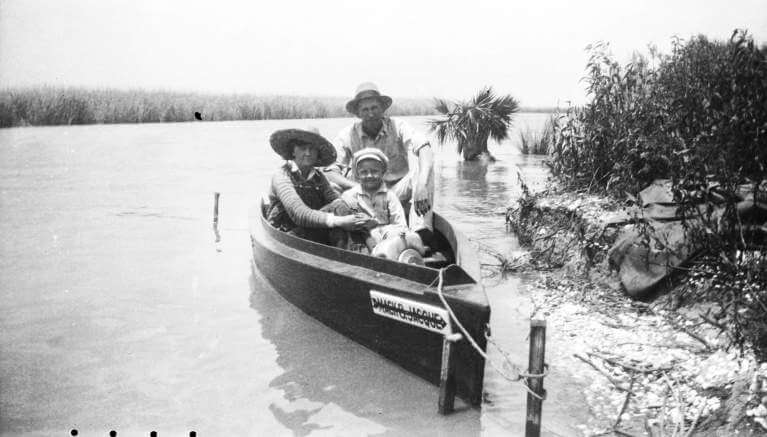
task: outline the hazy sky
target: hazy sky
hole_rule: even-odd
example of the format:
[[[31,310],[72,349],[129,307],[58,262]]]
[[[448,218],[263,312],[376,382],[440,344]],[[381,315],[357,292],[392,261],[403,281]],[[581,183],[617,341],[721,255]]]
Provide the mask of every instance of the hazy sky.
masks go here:
[[[767,41],[767,0],[729,1],[700,0],[696,1],[590,1],[442,1],[393,0],[387,1],[295,0],[245,1],[79,0],[0,0],[0,83],[1,87],[40,84],[97,86],[223,92],[349,96],[361,81],[375,81],[384,92],[393,96],[467,98],[486,84],[513,95],[525,106],[550,106],[570,100],[580,104],[584,99],[581,83],[587,58],[585,46],[600,40],[609,42],[615,56],[624,62],[634,50],[644,51],[650,42],[667,52],[673,34],[685,38],[701,33],[715,39],[728,39],[734,28],[746,28],[761,43]]]

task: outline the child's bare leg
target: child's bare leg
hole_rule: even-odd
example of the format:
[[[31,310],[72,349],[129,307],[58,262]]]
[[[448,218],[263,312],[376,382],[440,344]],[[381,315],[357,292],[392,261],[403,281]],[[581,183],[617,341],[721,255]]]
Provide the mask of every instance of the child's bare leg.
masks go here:
[[[341,228],[334,228],[329,231],[330,244],[335,247],[345,249],[349,249],[349,233]]]
[[[372,252],[378,242],[377,241],[372,235],[368,235],[365,239],[365,243],[369,251]]]

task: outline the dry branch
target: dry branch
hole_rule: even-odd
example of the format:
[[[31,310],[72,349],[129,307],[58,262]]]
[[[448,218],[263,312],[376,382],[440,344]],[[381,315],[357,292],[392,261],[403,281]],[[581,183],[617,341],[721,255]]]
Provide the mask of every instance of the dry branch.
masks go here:
[[[580,355],[576,353],[577,354],[573,354],[575,357],[588,364],[597,371],[604,376],[614,385],[617,390],[623,391],[630,392],[630,390],[623,386],[623,383],[619,381],[603,369],[602,369],[596,364],[592,361],[587,358]]]
[[[630,382],[628,390],[624,402],[620,411],[619,412],[615,422],[613,426],[613,430],[617,432],[617,429],[622,419],[622,416],[625,412],[628,406],[633,393],[632,391],[635,380],[635,374],[632,373]]]
[[[596,357],[601,359],[606,362],[633,372],[642,373],[652,373],[659,372],[668,371],[672,369],[672,367],[665,367],[641,368],[629,365],[616,360],[606,356],[601,353],[593,352],[587,352],[588,355]]]

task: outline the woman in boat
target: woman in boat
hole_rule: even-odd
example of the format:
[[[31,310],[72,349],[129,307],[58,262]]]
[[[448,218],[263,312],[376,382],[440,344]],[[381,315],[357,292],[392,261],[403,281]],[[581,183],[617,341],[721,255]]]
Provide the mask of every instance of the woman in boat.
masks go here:
[[[269,223],[279,229],[297,236],[324,244],[340,245],[346,242],[346,231],[361,230],[369,220],[362,214],[353,214],[332,188],[324,175],[314,166],[328,166],[336,160],[336,153],[334,147],[314,129],[309,130],[295,129],[284,129],[274,132],[270,137],[270,144],[274,151],[286,161],[272,177],[269,197],[270,207],[267,217]]]

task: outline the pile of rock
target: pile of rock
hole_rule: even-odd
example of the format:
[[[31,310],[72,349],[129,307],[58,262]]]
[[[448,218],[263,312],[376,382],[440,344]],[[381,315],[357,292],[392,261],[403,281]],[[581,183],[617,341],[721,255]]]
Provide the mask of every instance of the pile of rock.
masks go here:
[[[547,192],[530,196],[507,211],[507,225],[529,249],[525,268],[540,271],[541,279],[530,292],[537,313],[548,321],[551,354],[546,359],[587,382],[586,399],[594,417],[581,427],[585,436],[618,431],[628,435],[694,435],[731,435],[737,431],[742,435],[763,435],[767,430],[767,381],[767,363],[758,363],[750,349],[732,350],[723,332],[697,318],[706,308],[680,308],[673,292],[649,304],[629,299],[609,259],[609,249],[619,242],[637,212],[599,196],[557,192]]]

